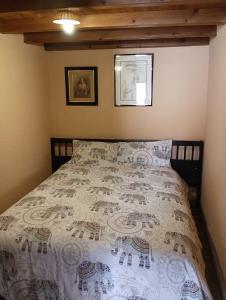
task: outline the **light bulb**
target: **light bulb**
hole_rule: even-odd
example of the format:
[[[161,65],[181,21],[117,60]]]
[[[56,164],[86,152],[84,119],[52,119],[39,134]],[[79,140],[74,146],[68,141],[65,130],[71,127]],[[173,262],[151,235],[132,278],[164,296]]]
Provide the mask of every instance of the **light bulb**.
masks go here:
[[[73,32],[74,30],[74,24],[70,22],[67,22],[63,24],[62,25],[64,32],[65,32],[69,34]]]
[[[61,25],[64,31],[65,32],[69,34],[73,32],[75,28],[76,25],[80,24],[80,21],[76,20],[74,15],[72,13],[65,11],[67,12],[63,12],[59,13],[53,21],[53,23]]]

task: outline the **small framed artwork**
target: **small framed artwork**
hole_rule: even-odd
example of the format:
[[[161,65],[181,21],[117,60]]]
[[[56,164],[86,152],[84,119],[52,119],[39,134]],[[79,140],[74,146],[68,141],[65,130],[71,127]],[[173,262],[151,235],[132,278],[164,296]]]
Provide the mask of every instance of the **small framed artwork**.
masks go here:
[[[127,54],[125,55],[115,55],[115,106],[152,106],[153,84],[153,54]]]
[[[97,71],[97,67],[65,67],[65,73],[66,95],[66,101],[67,105],[87,105],[98,106],[98,84]]]

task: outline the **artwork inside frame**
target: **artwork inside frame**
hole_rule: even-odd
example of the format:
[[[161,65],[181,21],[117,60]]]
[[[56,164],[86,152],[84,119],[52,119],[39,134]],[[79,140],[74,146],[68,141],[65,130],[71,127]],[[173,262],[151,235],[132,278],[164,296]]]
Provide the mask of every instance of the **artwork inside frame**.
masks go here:
[[[65,67],[65,74],[66,96],[66,101],[67,105],[85,105],[98,106],[98,86],[97,67]]]
[[[152,106],[153,84],[153,66],[154,54],[124,54],[122,55],[115,55],[115,106]]]

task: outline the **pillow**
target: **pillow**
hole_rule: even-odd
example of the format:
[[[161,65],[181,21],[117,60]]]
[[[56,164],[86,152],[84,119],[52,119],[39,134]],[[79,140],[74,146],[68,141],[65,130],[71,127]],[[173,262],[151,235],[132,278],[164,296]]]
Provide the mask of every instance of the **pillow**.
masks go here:
[[[162,140],[164,141],[146,142],[147,141],[141,142],[119,142],[118,154],[117,158],[117,162],[122,163],[138,164],[150,166],[170,166],[170,162],[172,145],[172,140]]]
[[[115,162],[117,159],[118,144],[116,143],[101,142],[95,141],[77,140],[73,140],[73,152],[72,157],[73,161],[84,160],[88,160],[92,159],[97,160],[104,160],[112,162]]]

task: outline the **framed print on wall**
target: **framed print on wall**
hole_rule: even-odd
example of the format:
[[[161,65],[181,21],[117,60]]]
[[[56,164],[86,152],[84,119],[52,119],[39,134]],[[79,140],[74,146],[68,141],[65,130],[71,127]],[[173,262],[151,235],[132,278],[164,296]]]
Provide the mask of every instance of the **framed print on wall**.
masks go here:
[[[98,106],[98,84],[97,71],[97,67],[65,67],[65,73],[66,95],[66,101],[67,105],[87,105]]]
[[[124,55],[115,55],[115,106],[152,106],[153,82],[153,54],[126,54]]]

